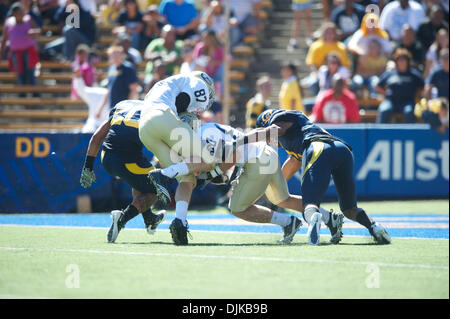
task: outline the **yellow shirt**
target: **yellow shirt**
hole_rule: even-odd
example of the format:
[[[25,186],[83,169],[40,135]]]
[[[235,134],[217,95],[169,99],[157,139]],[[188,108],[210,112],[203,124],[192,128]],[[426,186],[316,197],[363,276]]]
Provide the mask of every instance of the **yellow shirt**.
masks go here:
[[[296,77],[293,76],[283,82],[281,88],[279,95],[279,99],[280,107],[287,110],[295,110],[299,111],[304,112],[304,108],[301,97],[300,86]],[[295,105],[294,109],[291,107],[292,100],[295,100]]]
[[[345,45],[341,42],[337,42],[330,44],[325,42],[321,39],[313,42],[309,49],[306,59],[306,64],[309,66],[315,65],[317,69],[326,63],[326,57],[329,53],[334,52],[339,55],[342,65],[346,67],[350,67],[350,62],[348,58],[346,53],[346,49]]]
[[[256,128],[256,121],[259,115],[269,108],[270,108],[270,100],[266,101],[264,99],[261,93],[258,93],[248,101],[246,105],[246,127],[249,128]]]
[[[103,25],[106,26],[110,26],[114,24],[114,22],[118,17],[120,12],[118,11],[114,12],[111,7],[107,6],[105,6],[105,8],[101,11],[100,16],[102,20]]]

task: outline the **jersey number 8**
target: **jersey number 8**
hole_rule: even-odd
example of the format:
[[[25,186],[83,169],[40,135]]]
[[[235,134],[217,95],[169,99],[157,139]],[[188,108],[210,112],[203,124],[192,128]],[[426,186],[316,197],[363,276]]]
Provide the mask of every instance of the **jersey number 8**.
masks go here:
[[[195,91],[194,90],[194,94],[196,98],[197,103],[198,102],[206,102],[207,100],[206,93],[204,89],[199,90]]]

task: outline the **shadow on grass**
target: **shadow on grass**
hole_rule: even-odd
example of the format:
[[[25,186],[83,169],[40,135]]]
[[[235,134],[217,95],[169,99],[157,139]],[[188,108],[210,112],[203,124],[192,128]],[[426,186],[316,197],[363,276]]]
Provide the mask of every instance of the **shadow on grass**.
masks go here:
[[[187,246],[202,247],[218,246],[219,247],[247,247],[245,246],[254,247],[260,246],[264,247],[268,247],[273,246],[280,247],[312,246],[305,242],[295,242],[287,245],[274,242],[275,243],[213,243],[209,242],[197,243],[190,242]],[[376,243],[372,242],[346,243],[340,243],[336,245],[332,244],[328,242],[323,242],[318,246],[380,246]],[[115,243],[121,245],[165,245],[171,246],[175,245],[171,242],[153,241],[147,242],[121,242]]]

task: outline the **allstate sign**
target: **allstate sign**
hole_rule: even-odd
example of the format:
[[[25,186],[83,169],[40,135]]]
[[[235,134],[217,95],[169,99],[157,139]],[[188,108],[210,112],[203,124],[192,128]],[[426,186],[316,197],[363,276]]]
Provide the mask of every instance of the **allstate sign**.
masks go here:
[[[358,196],[369,197],[428,197],[433,196],[448,197],[449,187],[449,145],[448,134],[442,135],[425,125],[351,125],[344,128],[335,126],[324,126],[329,132],[344,139],[352,146],[355,160],[355,177]],[[300,174],[297,174],[289,183],[290,190],[294,193],[300,194]],[[332,180],[327,195],[336,195]],[[283,162],[287,155],[281,150],[280,154]]]

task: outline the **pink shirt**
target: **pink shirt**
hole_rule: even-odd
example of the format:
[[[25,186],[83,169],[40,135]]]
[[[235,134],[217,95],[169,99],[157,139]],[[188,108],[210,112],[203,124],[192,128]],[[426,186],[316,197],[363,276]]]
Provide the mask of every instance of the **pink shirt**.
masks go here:
[[[23,24],[16,24],[16,20],[14,16],[7,19],[6,24],[6,31],[8,34],[9,43],[10,49],[14,51],[19,50],[23,50],[35,45],[35,40],[27,33],[31,28],[32,30],[31,19],[29,15],[25,15],[23,19]]]
[[[204,46],[205,46],[203,42],[200,42],[194,47],[193,54],[194,59],[196,59],[202,55],[206,55],[206,52],[203,52]],[[218,61],[222,62],[224,58],[225,50],[221,47],[216,49],[212,57],[209,57],[214,61]],[[212,76],[214,76],[216,73],[220,65],[214,66],[210,63],[206,66],[206,73]]]

